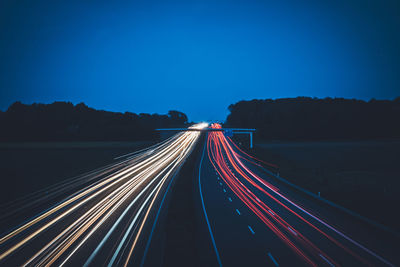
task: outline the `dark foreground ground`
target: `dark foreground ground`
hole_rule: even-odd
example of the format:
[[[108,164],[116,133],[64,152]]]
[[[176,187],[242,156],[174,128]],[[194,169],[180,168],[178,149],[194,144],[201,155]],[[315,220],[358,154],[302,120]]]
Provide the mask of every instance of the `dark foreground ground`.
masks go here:
[[[260,266],[272,263],[267,254],[269,250],[283,266],[300,266],[298,259],[289,253],[278,239],[268,231],[259,219],[248,212],[248,207],[240,203],[228,187],[220,183],[211,164],[205,165],[208,156],[205,157],[202,175],[203,193],[199,194],[199,163],[201,156],[201,150],[197,147],[177,176],[167,205],[168,209],[165,221],[158,230],[165,235],[165,255],[163,259],[163,266],[217,266],[217,261],[200,203],[200,195],[204,197],[211,227],[220,256],[224,265],[229,266],[240,266],[249,265]],[[330,208],[322,202],[294,190],[288,186],[284,186],[276,179],[267,175],[260,169],[259,175],[279,188],[281,193],[286,194],[294,201],[300,201],[302,206],[312,210],[317,214],[363,244],[396,263],[397,258],[392,255],[397,255],[395,250],[398,240],[390,233],[365,223],[334,208]],[[284,211],[280,211],[281,216],[287,217],[291,224],[295,225],[321,248],[325,248],[341,262],[349,264],[349,258],[331,247],[324,238],[319,238],[305,226],[300,224]],[[339,144],[328,143],[312,144],[303,144],[307,147],[317,146],[309,151],[310,155],[323,162],[323,155],[317,154],[315,150],[321,153],[327,148],[318,148],[326,145],[341,148]],[[343,156],[339,148],[333,156],[346,162],[351,161]],[[384,215],[396,219],[395,208]],[[252,234],[246,225],[250,225],[257,234]],[[364,151],[360,152],[367,158],[373,156]],[[251,154],[263,152],[264,148],[259,148]],[[356,146],[350,149],[355,153],[360,148]],[[366,147],[367,152],[371,150],[369,144],[365,143]],[[266,159],[267,154],[263,154],[260,158]],[[364,181],[359,181],[358,186],[362,186]],[[268,200],[269,205],[273,205],[274,201]],[[277,152],[274,156],[281,160]],[[395,207],[397,202],[390,204]],[[346,147],[351,144],[343,143]],[[389,157],[396,157],[392,153]],[[350,204],[346,207],[355,207]],[[276,152],[280,150],[278,145]],[[302,154],[301,159],[306,158]],[[290,146],[294,144],[284,144]]]
[[[291,143],[256,143],[255,147],[250,153],[255,155],[259,158],[278,165],[280,176],[314,193],[320,192],[321,196],[325,198],[399,231],[400,227],[400,216],[397,216],[397,205],[400,201],[400,141],[371,141],[369,142],[313,142]],[[150,146],[151,142],[89,142],[85,143],[0,143],[0,150],[0,205],[61,181],[111,163],[115,157]]]
[[[114,162],[115,157],[141,149],[149,146],[153,143],[147,142],[87,142],[67,143],[0,143],[0,204],[4,204],[14,200],[27,194],[44,188],[62,181]]]
[[[251,154],[256,154],[259,158],[280,165],[279,171],[281,176],[313,192],[320,192],[322,196],[355,211],[398,230],[399,222],[397,211],[400,164],[398,154],[400,142],[321,142],[319,143],[280,143],[258,144]],[[1,196],[2,204],[23,195],[113,162],[115,157],[152,145],[148,143],[60,143],[4,145],[0,145]],[[179,172],[164,205],[165,209],[153,237],[154,243],[161,239],[163,244],[162,255],[149,251],[148,259],[155,259],[162,262],[164,266],[194,266],[212,266],[213,262],[206,262],[214,259],[213,252],[200,204],[197,179],[202,145],[198,145]],[[217,181],[208,179],[210,183]],[[154,250],[160,248],[155,246]]]
[[[320,192],[321,196],[335,203],[339,204],[364,216],[398,231],[400,230],[400,217],[397,212],[400,201],[400,141],[365,141],[361,142],[313,142],[291,143],[258,143],[250,153],[254,154],[261,159],[278,165],[280,169],[273,172],[279,172],[281,177],[316,194]]]

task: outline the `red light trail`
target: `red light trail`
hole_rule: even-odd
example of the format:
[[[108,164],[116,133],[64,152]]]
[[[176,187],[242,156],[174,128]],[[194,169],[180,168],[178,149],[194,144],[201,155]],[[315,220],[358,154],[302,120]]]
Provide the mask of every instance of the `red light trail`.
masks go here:
[[[237,197],[275,234],[301,259],[307,264],[312,266],[316,266],[327,263],[333,266],[340,266],[340,264],[311,241],[302,234],[300,230],[283,219],[271,206],[277,204],[298,218],[331,242],[339,248],[345,251],[364,265],[372,265],[372,264],[347,246],[331,235],[325,230],[318,226],[318,222],[347,241],[383,262],[389,265],[392,265],[381,257],[350,238],[309,211],[289,199],[276,187],[259,177],[256,173],[245,166],[241,159],[243,159],[255,165],[261,166],[252,159],[277,169],[276,165],[270,164],[257,159],[247,154],[241,150],[233,143],[231,139],[225,137],[223,132],[215,131],[209,133],[207,141],[207,151],[210,160],[218,174]],[[315,220],[311,220],[299,212],[299,210],[310,216]],[[219,129],[221,125],[212,123],[211,127]],[[262,196],[268,197],[268,201],[263,202],[260,198],[265,199]],[[243,156],[236,152],[233,147],[240,151]]]

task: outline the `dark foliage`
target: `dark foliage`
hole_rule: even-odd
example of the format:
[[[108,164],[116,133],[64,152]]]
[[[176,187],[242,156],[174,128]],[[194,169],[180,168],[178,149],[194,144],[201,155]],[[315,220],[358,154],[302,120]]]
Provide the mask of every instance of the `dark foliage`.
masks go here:
[[[267,140],[306,140],[355,139],[400,138],[400,97],[392,101],[388,100],[375,100],[373,99],[368,102],[352,99],[334,98],[327,98],[323,99],[304,97],[298,97],[273,100],[269,99],[263,100],[241,101],[235,104],[229,106],[230,113],[227,118],[227,126],[236,127],[257,128],[257,137]]]
[[[159,137],[155,129],[161,127],[174,127],[185,126],[188,122],[186,115],[178,111],[169,111],[168,115],[148,114],[137,114],[128,112],[122,113],[104,111],[91,108],[82,103],[75,105],[69,102],[55,102],[52,104],[37,104],[27,105],[20,102],[16,102],[10,106],[6,112],[0,112],[0,123],[1,127],[0,136],[0,141],[121,141],[152,140]]]

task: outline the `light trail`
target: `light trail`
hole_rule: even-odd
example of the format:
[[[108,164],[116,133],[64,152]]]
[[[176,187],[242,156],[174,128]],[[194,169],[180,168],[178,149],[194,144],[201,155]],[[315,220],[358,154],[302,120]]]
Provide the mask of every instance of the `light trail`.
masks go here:
[[[159,202],[160,194],[171,182],[173,177],[191,152],[200,137],[200,131],[187,131],[175,135],[163,142],[147,149],[125,155],[120,157],[121,161],[70,181],[65,182],[46,189],[53,195],[59,196],[70,190],[76,189],[74,193],[55,204],[43,212],[36,215],[0,238],[0,265],[11,263],[24,266],[36,266],[65,265],[76,259],[87,265],[97,260],[104,262],[112,255],[110,263],[117,261],[126,264],[140,260],[140,255],[133,254],[153,210]],[[45,198],[39,192],[26,197],[36,204],[45,202]],[[30,203],[26,203],[17,212],[25,211],[31,207]],[[118,240],[118,246],[113,246],[110,242],[111,235]],[[198,124],[191,127],[199,129],[209,126],[208,124]],[[115,247],[113,251],[106,250],[105,246]],[[122,227],[122,222],[127,223],[130,227]],[[33,249],[39,240],[41,245]],[[78,188],[85,184],[85,188]],[[121,250],[122,246],[128,248]],[[80,253],[83,249],[86,253]],[[101,242],[96,241],[100,238]]]
[[[222,132],[215,131],[208,134],[207,143],[207,149],[209,158],[216,171],[221,178],[233,192],[262,222],[296,254],[309,265],[314,266],[326,264],[327,262],[335,266],[340,264],[329,256],[297,229],[281,217],[277,211],[270,207],[267,203],[272,203],[286,210],[319,234],[331,242],[340,249],[364,265],[372,265],[372,263],[358,253],[362,252],[381,264],[393,266],[390,262],[363,246],[320,218],[291,200],[272,185],[261,178],[246,166],[241,159],[243,159],[255,165],[259,165],[255,162],[250,161],[255,158],[247,154],[241,156],[244,152],[235,147],[241,154],[237,153],[232,145],[232,140],[226,138]],[[211,128],[221,128],[220,124],[212,124]],[[268,202],[260,200],[261,195],[263,200],[268,198]],[[268,164],[273,167],[277,167],[271,164]]]

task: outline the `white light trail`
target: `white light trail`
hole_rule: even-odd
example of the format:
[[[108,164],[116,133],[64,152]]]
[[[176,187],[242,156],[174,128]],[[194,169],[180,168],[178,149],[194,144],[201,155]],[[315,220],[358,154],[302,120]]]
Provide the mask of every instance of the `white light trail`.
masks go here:
[[[163,142],[147,149],[121,156],[123,160],[87,175],[75,180],[79,185],[89,181],[93,183],[81,189],[25,223],[9,233],[0,238],[0,264],[4,261],[18,253],[25,245],[34,242],[38,236],[48,241],[35,252],[21,263],[23,265],[48,266],[54,264],[62,266],[73,258],[84,247],[93,251],[87,260],[86,265],[95,260],[101,250],[112,234],[118,234],[119,240],[119,245],[115,247],[110,263],[114,262],[117,258],[127,264],[131,259],[135,248],[150,213],[157,202],[159,194],[170,182],[173,176],[191,152],[201,133],[195,130],[179,133]],[[73,183],[64,183],[53,187],[53,194],[61,194],[67,191],[62,187],[75,188]],[[117,226],[127,218],[130,222],[129,228],[124,228],[124,233],[116,233]],[[95,233],[103,236],[100,243],[90,242]],[[207,122],[190,126],[191,129],[201,129],[208,126]],[[120,250],[122,246],[128,247],[128,254]],[[35,201],[43,201],[41,198]],[[25,258],[27,253],[23,252]],[[25,208],[30,206],[26,204]]]

